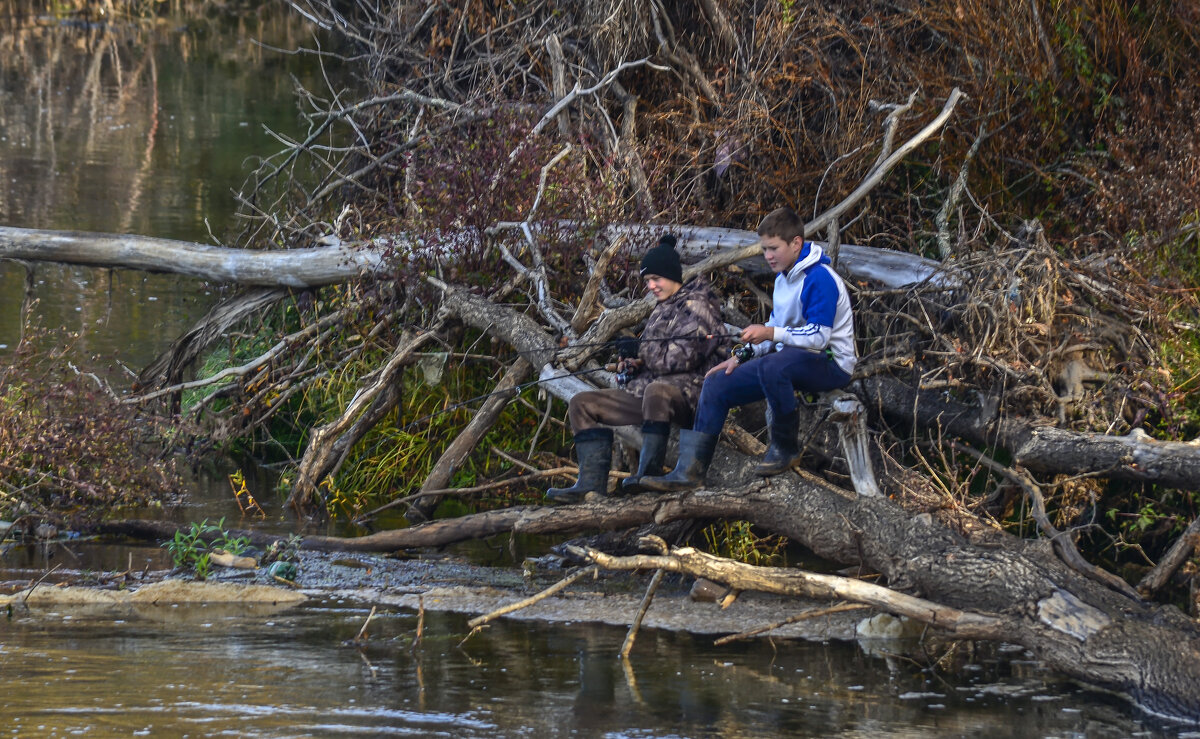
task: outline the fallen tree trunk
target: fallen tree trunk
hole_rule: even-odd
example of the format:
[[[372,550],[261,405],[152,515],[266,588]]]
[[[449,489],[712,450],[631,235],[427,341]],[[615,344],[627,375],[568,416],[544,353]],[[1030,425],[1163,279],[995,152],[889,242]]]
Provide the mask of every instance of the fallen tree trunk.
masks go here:
[[[765,481],[746,484],[753,460],[722,446],[713,467],[712,489],[660,497],[645,495],[574,506],[510,508],[354,538],[305,537],[302,547],[315,550],[384,551],[441,545],[499,534],[567,534],[592,530],[608,530],[688,519],[747,520],[763,530],[784,535],[831,561],[881,574],[891,589],[915,596],[943,608],[979,615],[987,629],[969,632],[976,638],[995,638],[1025,646],[1047,665],[1084,682],[1119,691],[1144,708],[1158,714],[1200,721],[1200,628],[1172,607],[1141,602],[1102,586],[1065,566],[1045,540],[1024,541],[979,524],[954,529],[926,515],[913,516],[886,498],[855,496],[806,475],[787,474]],[[101,532],[170,538],[175,527],[151,522],[120,522],[102,525]],[[746,587],[747,582],[710,568],[702,575],[731,586]],[[785,580],[796,576],[783,569],[777,575]],[[259,544],[275,537],[251,536]],[[919,609],[903,612],[920,619]],[[936,625],[935,610],[927,618]]]
[[[6,259],[177,274],[214,282],[261,287],[308,288],[347,282],[378,272],[386,266],[385,253],[394,252],[396,241],[409,242],[408,236],[395,235],[369,242],[335,243],[328,246],[279,250],[254,250],[216,246],[138,235],[28,229],[0,226],[0,259]],[[937,262],[910,253],[853,245],[840,245],[841,266],[852,278],[871,281],[889,287],[901,287],[928,280],[943,286],[953,283]],[[745,250],[735,261],[749,271],[768,273],[764,260],[755,258],[759,237],[752,231],[671,224],[656,226],[630,224],[607,227],[614,239],[621,235],[645,235],[653,231],[668,231],[680,235],[679,252],[693,261],[734,250]],[[558,230],[576,230],[585,224],[566,222],[553,225]]]
[[[652,521],[658,504],[653,497],[642,496],[624,501],[621,506],[593,505],[559,507],[519,506],[448,519],[441,519],[402,529],[388,530],[357,537],[305,536],[301,545],[303,549],[315,551],[396,552],[405,550],[444,546],[455,543],[481,539],[504,533],[550,534],[567,535],[591,531],[633,528]],[[126,519],[98,523],[89,530],[98,535],[131,537],[136,539],[165,541],[174,537],[175,533],[190,527],[166,522],[141,519]],[[267,546],[285,537],[251,530],[227,530],[228,536],[248,538],[254,546]]]
[[[495,387],[491,395],[480,408],[464,430],[453,440],[437,461],[423,483],[409,511],[409,520],[426,520],[431,518],[441,497],[430,492],[446,488],[460,465],[475,448],[499,418],[503,410],[516,394],[516,389],[532,371],[532,366],[525,358],[520,358],[509,367]]]
[[[141,236],[0,227],[0,258],[117,268],[184,275],[215,282],[254,286],[303,288],[346,282],[377,271],[383,263],[382,252],[338,243],[327,247],[265,251],[225,248],[175,240]]]
[[[434,336],[432,331],[425,331],[399,344],[372,384],[360,392],[337,419],[314,430],[311,439],[297,468],[297,477],[286,504],[302,516],[313,514],[320,484],[340,467],[352,447],[385,415],[399,402],[398,375],[411,360],[413,353]]]
[[[635,255],[655,244],[659,235],[669,233],[677,237],[676,249],[684,261],[703,268],[703,259],[721,258],[747,272],[770,276],[772,272],[762,257],[757,232],[739,229],[678,224],[649,225],[645,224],[610,224],[601,231],[612,244],[622,240],[641,247],[631,251]],[[958,285],[958,278],[940,263],[919,255],[888,249],[849,244],[840,244],[838,268],[854,279],[868,281],[885,288],[900,288],[927,282],[937,287],[951,289]],[[546,226],[561,236],[566,236],[589,225],[574,221],[559,221]],[[522,224],[500,221],[493,230],[518,229]],[[820,220],[806,226],[806,236],[816,233]],[[826,246],[826,242],[814,240],[819,245]]]
[[[923,393],[898,380],[883,376],[874,376],[855,382],[854,386],[868,408],[906,425],[938,430],[948,438],[960,437],[984,448],[999,447],[1010,452],[1014,464],[1040,473],[1073,475],[1094,474],[1113,480],[1154,483],[1186,490],[1200,490],[1200,445],[1187,442],[1166,442],[1154,440],[1143,434],[1119,436],[1080,432],[1031,423],[1001,412],[999,407],[973,406],[945,400],[936,392]]]

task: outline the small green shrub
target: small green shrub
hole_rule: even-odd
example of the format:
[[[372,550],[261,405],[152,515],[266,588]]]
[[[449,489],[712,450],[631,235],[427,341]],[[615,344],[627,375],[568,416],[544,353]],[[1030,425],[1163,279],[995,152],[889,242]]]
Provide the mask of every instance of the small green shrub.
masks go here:
[[[233,537],[223,528],[224,518],[211,525],[207,519],[199,523],[193,522],[187,530],[178,530],[172,539],[163,544],[171,556],[174,568],[192,572],[199,579],[207,579],[211,572],[211,553],[216,550],[223,550],[234,555],[242,554],[249,547],[249,539],[245,537]]]

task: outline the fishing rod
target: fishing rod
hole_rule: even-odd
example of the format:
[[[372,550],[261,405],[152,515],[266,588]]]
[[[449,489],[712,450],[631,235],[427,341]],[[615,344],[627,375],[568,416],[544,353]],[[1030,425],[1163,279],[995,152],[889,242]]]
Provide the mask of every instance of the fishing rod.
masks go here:
[[[623,358],[636,358],[636,348],[627,348],[642,342],[662,342],[695,340],[696,341],[705,341],[713,339],[724,339],[741,337],[739,333],[711,333],[700,335],[693,334],[651,338],[629,337],[621,337],[604,341],[571,343],[564,346],[548,347],[544,349],[516,350],[515,353],[519,355],[555,353],[569,349],[612,346],[617,349]]]
[[[583,347],[597,347],[609,345],[618,345],[624,342],[660,342],[664,341],[703,340],[734,338],[740,337],[740,333],[711,333],[700,335],[693,334],[652,338],[645,338],[623,337],[600,342],[590,342],[570,343],[560,349],[569,349]]]
[[[441,415],[489,398],[497,395],[508,394],[518,394],[527,388],[547,381],[580,376],[602,371],[613,371],[613,365],[587,369],[556,376],[551,378],[539,379],[517,385],[510,389],[495,391],[468,399],[448,406],[444,408],[416,419],[398,430],[407,431],[414,426]]]
[[[398,430],[406,431],[419,424],[441,415],[500,394],[518,394],[527,388],[549,380],[581,376],[602,371],[616,371],[616,365],[611,364],[605,366],[581,370],[550,378],[534,380],[517,385],[510,389],[495,391],[452,404],[444,408],[416,419]],[[627,342],[658,341],[700,340],[735,338],[741,334],[706,334],[704,335],[690,335],[643,339],[627,337],[600,342],[587,342],[571,344],[561,349],[592,346],[611,346],[618,347]],[[618,372],[616,379],[619,386],[624,387],[636,372],[628,370]],[[543,353],[552,350],[543,348],[542,350],[518,350],[516,354]],[[621,353],[623,358],[632,358],[636,356],[635,350],[632,354]]]

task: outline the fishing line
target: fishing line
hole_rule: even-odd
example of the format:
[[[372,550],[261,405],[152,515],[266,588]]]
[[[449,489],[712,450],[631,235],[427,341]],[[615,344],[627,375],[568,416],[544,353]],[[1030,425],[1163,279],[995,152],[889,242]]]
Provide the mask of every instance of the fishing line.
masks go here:
[[[512,386],[510,390],[497,390],[452,404],[412,421],[401,427],[399,431],[406,431],[419,423],[433,419],[438,416],[488,398],[506,393],[519,393],[526,388],[553,379],[561,379],[565,377],[578,377],[595,372],[613,372],[609,367],[596,367],[566,374],[560,374],[552,378],[531,380],[526,383]],[[701,336],[690,334],[685,336],[666,336],[659,338],[617,338],[609,341],[569,344],[561,349],[553,349],[553,353],[563,349],[573,349],[577,347],[615,347],[624,342],[683,341],[689,340],[700,341],[707,341],[711,338],[736,338],[741,334],[705,334]],[[548,349],[537,349],[517,350],[517,354],[538,354],[552,351]]]
[[[575,377],[602,371],[611,371],[604,367],[598,367],[574,372],[549,378],[535,380],[517,385],[510,389],[495,391],[468,399],[448,406],[444,408],[416,419],[400,428],[399,431],[407,431],[414,426],[441,415],[489,398],[497,395],[508,394],[518,394],[527,388],[543,382],[570,377]]]
[[[704,341],[716,339],[740,338],[740,333],[716,333],[700,335],[693,334],[652,338],[624,337],[598,342],[589,342],[569,343],[565,346],[548,347],[544,349],[522,350],[515,350],[516,354],[521,355],[555,353],[577,348],[602,347],[610,346],[617,349],[623,344],[631,343],[685,341],[691,340],[698,341]]]
[[[527,388],[549,380],[580,376],[602,371],[613,371],[609,367],[598,367],[556,376],[555,378],[539,379],[517,385],[510,389],[491,392],[462,401],[416,419],[401,427],[398,431],[407,431],[417,425],[436,417],[501,394],[518,394]],[[563,350],[580,347],[598,347],[611,346],[616,347],[627,342],[651,342],[737,338],[741,334],[708,334],[700,335],[690,334],[686,335],[654,338],[641,338],[625,337],[599,342],[586,342],[569,344],[565,347],[533,350],[516,350],[516,355],[535,354],[551,352],[556,353]]]
[[[624,341],[643,342],[659,342],[663,341],[702,340],[733,338],[740,337],[740,333],[728,333],[724,334],[710,334],[698,335],[694,334],[652,338],[644,338],[624,337],[601,342],[591,342],[571,343],[560,349],[569,349],[579,347],[614,345]]]
[[[517,355],[554,353],[576,348],[600,347],[611,346],[615,347],[626,342],[655,342],[692,340],[701,341],[716,339],[740,338],[740,333],[712,333],[700,335],[692,334],[653,338],[623,337],[596,342],[587,342],[569,343],[565,346],[550,346],[543,349],[519,350],[513,350]]]

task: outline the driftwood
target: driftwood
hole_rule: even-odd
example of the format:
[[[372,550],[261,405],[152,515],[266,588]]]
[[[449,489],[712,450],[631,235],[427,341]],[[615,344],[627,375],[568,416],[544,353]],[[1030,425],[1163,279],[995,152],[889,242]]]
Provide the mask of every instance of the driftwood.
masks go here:
[[[872,606],[881,610],[917,620],[964,638],[994,640],[1005,638],[1005,620],[994,616],[964,611],[894,591],[886,587],[851,578],[813,573],[798,569],[753,566],[704,553],[689,547],[679,548],[657,555],[614,557],[596,550],[574,547],[573,552],[583,559],[610,570],[640,570],[653,569],[681,573],[722,583],[738,590],[749,590],[821,600],[841,599]]]
[[[536,506],[518,506],[451,519],[440,519],[402,529],[388,530],[358,537],[304,536],[301,548],[314,551],[392,552],[429,547],[440,547],[459,542],[486,538],[505,533],[569,535],[594,531],[626,529],[652,522],[656,502],[651,498],[643,496],[624,501],[615,508],[610,504],[594,504],[556,508]],[[99,522],[89,530],[97,534],[128,537],[145,540],[166,540],[188,527],[165,522],[138,519]],[[250,530],[229,530],[230,536],[245,536],[256,546],[269,545],[282,537]]]
[[[960,437],[982,447],[1000,447],[1010,452],[1014,464],[1036,472],[1067,475],[1096,474],[1114,480],[1151,482],[1186,490],[1200,489],[1200,446],[1193,443],[1156,441],[1137,433],[1119,436],[1074,431],[1033,423],[998,413],[998,407],[987,404],[969,405],[946,400],[935,392],[921,392],[896,379],[877,375],[854,382],[854,387],[868,409],[906,424],[939,431],[948,437]]]
[[[413,353],[433,336],[432,332],[426,331],[400,344],[386,364],[379,370],[373,383],[357,395],[339,418],[313,431],[313,437],[298,468],[297,479],[286,504],[302,515],[311,511],[318,486],[341,465],[349,451],[378,420],[395,406],[400,396],[398,374],[411,361]]]
[[[464,430],[455,438],[439,458],[424,482],[409,512],[410,520],[422,520],[429,519],[441,498],[432,492],[446,488],[449,484],[453,474],[500,417],[501,413],[515,394],[517,388],[532,371],[532,367],[525,358],[520,358],[509,367],[494,389],[493,393],[481,407]]]
[[[250,286],[303,288],[350,281],[379,269],[383,262],[380,252],[336,243],[331,246],[271,251],[235,249],[143,236],[60,231],[44,231],[0,226],[0,258],[117,268],[184,275],[210,281]]]
[[[625,660],[631,652],[635,642],[637,633],[659,587],[663,578],[664,570],[658,568],[652,578],[631,624],[618,656]]]
[[[564,589],[576,581],[590,575],[595,576],[600,569],[594,566],[580,569],[557,583],[530,597],[516,603],[510,604],[490,613],[470,620],[467,625],[471,630],[463,640],[464,641],[479,630],[482,626],[501,616],[532,605]]]

